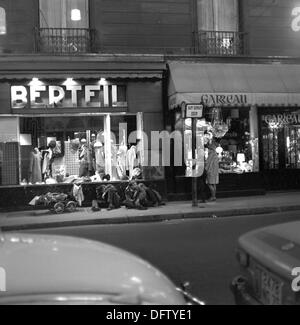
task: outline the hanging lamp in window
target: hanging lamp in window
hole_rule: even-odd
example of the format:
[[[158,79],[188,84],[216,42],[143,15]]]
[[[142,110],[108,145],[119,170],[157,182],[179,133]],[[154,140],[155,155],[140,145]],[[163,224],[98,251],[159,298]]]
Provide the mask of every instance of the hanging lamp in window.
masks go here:
[[[81,11],[78,9],[72,9],[71,14],[71,20],[74,21],[81,21]]]

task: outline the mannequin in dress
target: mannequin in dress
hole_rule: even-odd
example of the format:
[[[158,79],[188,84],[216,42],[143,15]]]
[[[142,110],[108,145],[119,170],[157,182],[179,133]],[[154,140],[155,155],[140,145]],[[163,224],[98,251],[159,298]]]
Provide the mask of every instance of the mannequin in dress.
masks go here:
[[[127,147],[123,142],[119,147],[117,154],[117,169],[119,178],[122,180],[126,178],[126,161],[128,148]]]
[[[79,162],[80,166],[79,171],[79,177],[82,177],[89,176],[89,152],[88,148],[87,141],[86,139],[81,139],[81,146],[79,150]]]
[[[38,148],[34,148],[30,155],[29,174],[29,183],[35,184],[37,183],[41,183],[42,181],[42,174],[41,165],[42,155]]]
[[[97,174],[100,175],[101,180],[105,174],[105,153],[104,146],[101,140],[101,136],[100,132],[97,136],[96,142],[95,142],[93,146],[94,146],[95,164],[95,169]]]
[[[129,178],[132,179],[134,175],[134,168],[136,167],[137,153],[137,149],[135,145],[131,145],[130,149],[128,150],[126,159],[127,163],[127,169],[129,172]]]

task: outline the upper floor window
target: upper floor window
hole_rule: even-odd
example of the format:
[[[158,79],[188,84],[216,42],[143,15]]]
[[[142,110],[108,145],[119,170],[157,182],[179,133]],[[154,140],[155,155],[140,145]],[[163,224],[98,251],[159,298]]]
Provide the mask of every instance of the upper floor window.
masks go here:
[[[238,0],[198,0],[198,15],[199,19],[198,24],[198,30],[217,31],[226,31],[237,32],[239,29],[239,17]]]
[[[5,35],[7,31],[6,24],[6,12],[4,8],[0,7],[0,35]]]
[[[89,28],[89,7],[88,0],[39,0],[40,8],[40,27],[43,28]]]
[[[196,33],[195,46],[197,51],[198,51],[202,54],[211,55],[228,56],[243,55],[247,54],[247,35],[244,33],[239,31],[239,7],[238,0],[197,0],[198,6],[198,33]]]

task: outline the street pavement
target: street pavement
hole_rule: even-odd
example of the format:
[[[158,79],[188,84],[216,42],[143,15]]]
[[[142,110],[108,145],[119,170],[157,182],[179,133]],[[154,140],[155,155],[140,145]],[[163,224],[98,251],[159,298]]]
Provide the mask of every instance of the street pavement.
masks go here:
[[[258,214],[264,214],[280,212],[300,210],[300,192],[286,192],[284,193],[269,193],[264,196],[238,197],[233,198],[219,199],[216,203],[200,204],[199,207],[192,207],[191,202],[169,202],[164,206],[155,208],[151,208],[146,211],[132,210],[128,210],[124,207],[120,209],[111,211],[103,210],[100,212],[92,212],[90,208],[79,208],[77,212],[57,215],[47,210],[40,210],[9,212],[0,212],[0,230],[6,231],[36,229],[57,227],[76,226],[103,224],[141,223],[148,222],[172,220],[183,220],[204,218],[225,217]]]
[[[41,234],[51,234],[81,237],[108,243],[127,250],[147,260],[161,270],[177,284],[187,280],[192,284],[191,292],[209,304],[218,305],[230,305],[234,303],[229,287],[232,278],[238,274],[239,268],[235,259],[235,248],[239,236],[254,229],[274,224],[298,220],[300,219],[300,211],[282,212],[274,214],[269,214],[231,217],[225,218],[197,219],[174,220],[157,223],[127,224],[119,225],[101,225],[74,227],[29,231]]]

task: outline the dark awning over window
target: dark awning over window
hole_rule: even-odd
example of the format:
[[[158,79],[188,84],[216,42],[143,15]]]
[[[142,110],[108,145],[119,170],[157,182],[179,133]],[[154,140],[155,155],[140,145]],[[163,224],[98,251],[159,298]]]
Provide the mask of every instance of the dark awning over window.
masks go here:
[[[170,72],[169,91],[169,103],[170,109],[183,104],[181,103],[198,103],[203,102],[210,106],[245,106],[256,105],[261,106],[265,105],[272,106],[300,106],[300,66],[291,64],[238,64],[216,63],[193,63],[173,62],[168,64]]]

